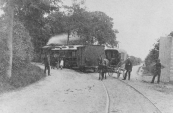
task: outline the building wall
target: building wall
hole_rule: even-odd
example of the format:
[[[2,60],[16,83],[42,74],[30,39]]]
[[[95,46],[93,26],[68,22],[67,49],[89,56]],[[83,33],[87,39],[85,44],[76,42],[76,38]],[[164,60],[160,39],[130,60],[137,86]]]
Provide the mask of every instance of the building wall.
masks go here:
[[[172,37],[168,36],[166,37],[161,37],[160,39],[159,54],[159,58],[161,61],[161,62],[165,67],[166,68],[162,69],[161,74],[161,81],[164,82],[169,82],[170,80],[170,78],[173,74],[173,51],[172,42],[173,44],[172,39]]]
[[[171,43],[171,52],[170,65],[170,80],[173,81],[173,37],[170,37]]]

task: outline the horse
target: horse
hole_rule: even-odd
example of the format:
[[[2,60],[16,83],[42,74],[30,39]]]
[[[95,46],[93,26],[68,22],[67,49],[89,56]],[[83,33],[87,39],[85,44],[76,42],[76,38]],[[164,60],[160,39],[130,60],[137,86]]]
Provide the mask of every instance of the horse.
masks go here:
[[[103,58],[99,59],[98,72],[99,70],[99,80],[103,80],[105,78],[106,80],[106,75],[109,64],[109,60],[107,59],[101,59]]]

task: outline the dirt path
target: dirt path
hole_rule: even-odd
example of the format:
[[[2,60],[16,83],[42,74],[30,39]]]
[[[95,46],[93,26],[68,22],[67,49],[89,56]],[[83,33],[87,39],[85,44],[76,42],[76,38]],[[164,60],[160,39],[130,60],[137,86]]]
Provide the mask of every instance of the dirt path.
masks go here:
[[[82,74],[69,70],[66,69],[62,70],[55,70],[51,71],[51,76],[46,77],[45,79],[37,83],[25,88],[18,91],[7,93],[3,95],[0,96],[0,113],[103,113],[106,105],[106,96],[101,93],[105,91],[104,90],[102,86],[100,85],[100,81],[94,79],[90,76],[85,75],[87,74]]]
[[[153,84],[150,83],[152,79],[152,76],[143,76],[142,73],[136,73],[138,69],[139,66],[134,66],[133,69],[131,76],[131,80],[129,82],[128,80],[124,81],[126,83],[133,87],[140,92],[152,102],[162,113],[173,113],[173,104],[170,103],[173,103],[173,85],[171,84],[166,84],[162,83],[158,84],[157,83]],[[113,76],[116,77],[116,75]],[[122,80],[122,77],[121,78]]]
[[[7,93],[0,96],[0,113],[105,113],[106,103],[107,98],[101,81],[97,80],[98,78],[98,74],[89,74],[79,73],[72,70],[65,69],[63,70],[51,70],[51,75],[40,81],[39,82],[17,91]],[[103,81],[108,90],[111,99],[110,104],[110,113],[157,113],[155,108],[145,99],[139,94],[119,81],[108,76],[108,79]]]
[[[106,86],[110,95],[110,113],[142,113],[160,113],[158,109],[150,102],[140,94],[138,93],[134,90],[125,84],[116,79],[113,79],[111,78],[106,81],[104,81],[104,83]]]
[[[111,77],[108,76],[106,80],[103,81],[107,89],[109,95],[110,101],[110,106],[109,113],[161,113],[158,108],[149,101],[146,97],[142,95],[132,88],[129,85],[125,84],[116,78],[115,76]],[[96,76],[95,74],[92,75]]]

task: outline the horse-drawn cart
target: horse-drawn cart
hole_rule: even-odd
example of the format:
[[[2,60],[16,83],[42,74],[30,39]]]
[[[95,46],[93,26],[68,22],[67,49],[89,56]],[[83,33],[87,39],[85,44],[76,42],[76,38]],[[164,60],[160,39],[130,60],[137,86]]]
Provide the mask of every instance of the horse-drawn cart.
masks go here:
[[[119,78],[121,74],[122,74],[124,78],[124,75],[125,69],[120,66],[116,66],[112,65],[108,67],[107,70],[108,75],[111,76],[114,74],[112,73],[116,73],[117,74],[117,78]]]
[[[125,68],[125,64],[124,63],[127,58],[127,56],[128,56],[126,51],[118,48],[105,48],[105,51],[106,57],[109,61],[109,66],[107,66],[107,72],[110,77],[111,75],[112,77],[113,73],[117,73],[117,78],[119,78],[122,73],[123,77],[124,77]]]

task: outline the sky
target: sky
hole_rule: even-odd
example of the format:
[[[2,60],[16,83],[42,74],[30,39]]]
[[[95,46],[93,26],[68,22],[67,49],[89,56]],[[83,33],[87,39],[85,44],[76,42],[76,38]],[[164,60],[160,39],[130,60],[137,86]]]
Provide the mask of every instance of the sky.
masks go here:
[[[86,0],[86,6],[88,11],[101,11],[105,13],[109,16],[113,18],[114,25],[114,29],[116,29],[120,32],[117,35],[117,39],[120,43],[119,44],[122,49],[126,50],[129,55],[131,55],[142,58],[144,60],[147,55],[148,55],[149,51],[153,46],[154,43],[162,36],[167,36],[172,30],[173,32],[173,1],[171,0]],[[62,0],[65,4],[69,5],[71,4],[71,0]]]

